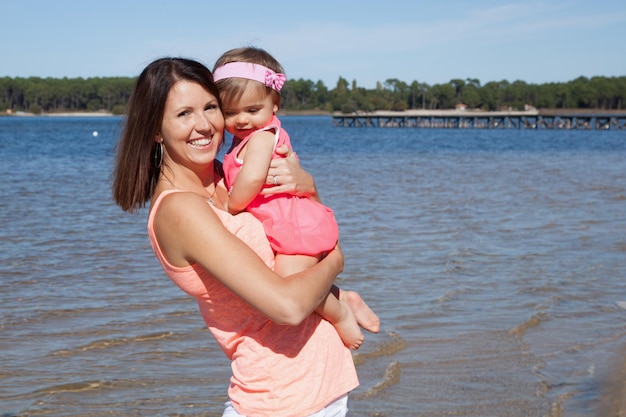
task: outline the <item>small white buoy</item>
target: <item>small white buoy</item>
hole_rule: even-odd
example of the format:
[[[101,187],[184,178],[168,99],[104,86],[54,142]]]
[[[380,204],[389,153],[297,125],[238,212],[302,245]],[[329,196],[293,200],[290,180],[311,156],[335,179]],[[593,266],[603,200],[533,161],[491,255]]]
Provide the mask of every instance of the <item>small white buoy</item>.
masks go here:
[[[98,135],[98,131],[93,131],[92,133],[93,137],[97,137]]]
[[[617,300],[616,305],[619,307],[626,310],[626,301],[618,301]]]

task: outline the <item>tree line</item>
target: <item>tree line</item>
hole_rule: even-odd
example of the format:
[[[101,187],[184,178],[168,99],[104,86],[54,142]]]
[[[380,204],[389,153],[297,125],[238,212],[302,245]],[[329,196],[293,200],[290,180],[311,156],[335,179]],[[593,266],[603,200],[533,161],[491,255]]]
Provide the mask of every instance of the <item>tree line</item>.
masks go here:
[[[582,76],[574,80],[560,83],[530,84],[523,81],[492,81],[482,85],[478,79],[454,79],[446,83],[431,85],[414,81],[409,84],[397,79],[387,79],[384,83],[378,82],[375,89],[367,89],[358,86],[356,80],[349,82],[341,76],[333,89],[327,88],[321,80],[316,82],[302,79],[288,80],[282,90],[282,109],[288,111],[314,111],[351,113],[357,111],[428,109],[452,109],[460,103],[470,108],[490,111],[506,109],[522,110],[528,105],[538,108],[567,109],[625,110],[626,76],[618,77],[595,76],[590,78]],[[122,115],[136,78],[132,77],[76,78],[20,78],[2,77],[0,81],[0,112],[27,112],[36,114],[66,112],[107,112]]]

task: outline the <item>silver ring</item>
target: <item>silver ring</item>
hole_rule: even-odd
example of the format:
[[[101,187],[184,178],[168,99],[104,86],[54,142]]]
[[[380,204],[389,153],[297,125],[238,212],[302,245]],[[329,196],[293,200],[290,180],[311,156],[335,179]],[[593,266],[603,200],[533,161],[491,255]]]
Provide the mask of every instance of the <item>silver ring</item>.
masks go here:
[[[273,184],[274,186],[278,185],[277,179],[275,175],[273,177]]]

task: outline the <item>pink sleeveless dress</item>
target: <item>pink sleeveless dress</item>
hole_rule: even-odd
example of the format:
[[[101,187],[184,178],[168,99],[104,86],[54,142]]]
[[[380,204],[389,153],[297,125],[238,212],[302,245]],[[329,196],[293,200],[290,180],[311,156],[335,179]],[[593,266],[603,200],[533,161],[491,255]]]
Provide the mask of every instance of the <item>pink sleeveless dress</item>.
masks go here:
[[[228,394],[233,406],[240,414],[259,417],[292,416],[307,416],[321,409],[358,386],[358,379],[350,350],[345,347],[333,326],[316,314],[312,314],[299,326],[278,325],[243,301],[198,265],[180,268],[170,264],[162,252],[153,227],[155,215],[163,199],[180,190],[170,190],[159,195],[155,201],[148,218],[147,228],[153,250],[164,270],[173,282],[185,292],[196,299],[201,313],[209,329],[225,354],[231,361],[232,374]],[[226,228],[246,243],[271,267],[274,261],[272,251],[264,234],[262,225],[250,214],[245,212],[235,216],[211,206]]]
[[[305,197],[300,197],[287,194],[278,194],[269,196],[259,195],[245,209],[262,222],[267,237],[274,251],[280,254],[293,255],[297,254],[315,256],[333,249],[338,241],[339,233],[337,222],[331,209],[317,202]],[[267,126],[249,135],[245,138],[225,156],[223,165],[227,187],[231,188],[244,162],[237,156],[253,134],[262,130],[276,130],[276,141],[274,149],[283,144],[287,144],[291,148],[290,138],[285,130],[281,128],[281,123],[275,115]],[[274,152],[274,159],[283,157]]]

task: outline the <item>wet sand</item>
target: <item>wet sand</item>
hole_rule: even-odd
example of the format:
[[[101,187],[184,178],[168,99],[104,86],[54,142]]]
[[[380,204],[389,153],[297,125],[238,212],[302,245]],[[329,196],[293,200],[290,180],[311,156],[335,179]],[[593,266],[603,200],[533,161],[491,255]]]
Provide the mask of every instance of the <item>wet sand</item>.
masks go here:
[[[598,417],[622,417],[626,416],[626,346],[621,350],[620,360],[616,361],[615,365],[609,370],[606,378],[603,382],[601,401],[599,409]]]

